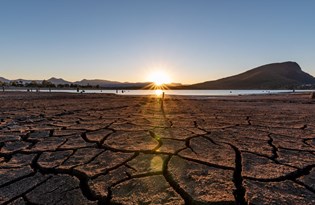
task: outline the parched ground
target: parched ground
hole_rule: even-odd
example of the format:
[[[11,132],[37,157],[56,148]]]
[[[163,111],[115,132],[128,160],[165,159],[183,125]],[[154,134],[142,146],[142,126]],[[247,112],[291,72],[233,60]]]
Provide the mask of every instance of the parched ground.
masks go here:
[[[162,106],[156,97],[137,97],[100,94],[20,93],[0,92],[0,204],[170,204],[315,204],[315,101],[302,94],[290,95],[243,96],[212,98],[188,98],[167,96]]]

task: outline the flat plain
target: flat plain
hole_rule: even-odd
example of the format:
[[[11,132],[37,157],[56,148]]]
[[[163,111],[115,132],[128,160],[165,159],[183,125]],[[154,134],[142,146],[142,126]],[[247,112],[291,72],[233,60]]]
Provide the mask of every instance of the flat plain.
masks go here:
[[[0,204],[306,204],[315,204],[315,100],[309,99],[307,94],[290,94],[199,98],[167,96],[162,104],[156,96],[132,96],[96,94],[39,93],[3,92],[0,95]]]

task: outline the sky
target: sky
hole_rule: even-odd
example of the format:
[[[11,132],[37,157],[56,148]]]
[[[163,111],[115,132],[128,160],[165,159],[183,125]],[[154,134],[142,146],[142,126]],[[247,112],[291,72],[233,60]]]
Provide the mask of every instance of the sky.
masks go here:
[[[161,70],[168,74],[172,81],[188,84],[212,80],[240,73],[252,68],[269,63],[291,61],[299,63],[303,70],[315,76],[315,1],[309,0],[262,0],[235,1],[225,0],[197,0],[193,1],[183,0],[115,0],[111,1],[95,0],[0,0],[0,76],[10,79],[22,78],[27,79],[47,79],[51,77],[58,77],[73,81],[84,79],[102,79],[135,82],[147,81],[149,74],[157,70]]]

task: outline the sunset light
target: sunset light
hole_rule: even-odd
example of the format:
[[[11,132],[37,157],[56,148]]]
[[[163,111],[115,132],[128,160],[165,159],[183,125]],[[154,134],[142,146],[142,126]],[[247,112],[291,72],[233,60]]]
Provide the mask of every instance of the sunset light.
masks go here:
[[[162,90],[158,89],[156,91],[155,89],[155,93],[157,96],[161,96],[163,92]]]
[[[0,0],[0,46],[0,204],[181,204],[315,204],[315,38],[315,1],[283,1],[267,0],[261,1],[201,0],[197,1],[169,0],[104,1],[68,0],[30,0],[10,1]]]
[[[171,83],[171,80],[168,74],[162,71],[156,71],[150,74],[148,79],[149,81],[154,83],[157,86],[162,86],[162,85]]]

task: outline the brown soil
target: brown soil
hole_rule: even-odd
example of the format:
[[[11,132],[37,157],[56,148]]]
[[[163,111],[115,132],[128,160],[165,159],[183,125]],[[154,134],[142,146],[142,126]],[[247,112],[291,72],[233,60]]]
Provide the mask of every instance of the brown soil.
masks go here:
[[[193,204],[315,204],[315,101],[303,94],[198,98],[166,96],[163,105],[155,96],[121,96],[101,94],[24,93],[20,92],[2,92],[0,96],[0,204]]]

